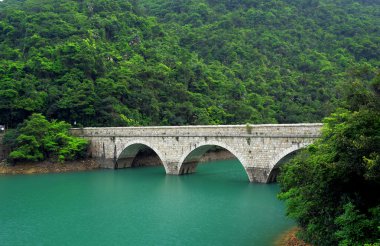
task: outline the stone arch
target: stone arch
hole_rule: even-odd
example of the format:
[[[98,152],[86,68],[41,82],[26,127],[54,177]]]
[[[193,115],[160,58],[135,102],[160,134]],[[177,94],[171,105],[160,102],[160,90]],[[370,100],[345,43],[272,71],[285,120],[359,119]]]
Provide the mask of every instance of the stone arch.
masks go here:
[[[276,179],[279,171],[279,166],[286,157],[288,157],[293,154],[311,144],[312,143],[299,143],[296,145],[292,145],[291,147],[284,150],[280,153],[276,155],[270,163],[270,172],[268,176],[267,183],[275,182]]]
[[[186,174],[194,172],[198,164],[201,157],[208,151],[215,147],[220,147],[228,151],[232,154],[237,158],[246,171],[247,163],[244,156],[233,148],[222,142],[216,141],[205,141],[197,144],[193,144],[191,149],[183,154],[179,161],[178,168],[178,175]]]
[[[130,167],[137,154],[142,150],[149,149],[155,152],[159,159],[162,163],[164,167],[166,172],[167,172],[167,167],[165,159],[163,159],[164,155],[158,149],[147,142],[142,140],[133,140],[135,141],[130,141],[122,145],[121,147],[117,152],[117,157],[115,165],[115,168],[121,168]]]

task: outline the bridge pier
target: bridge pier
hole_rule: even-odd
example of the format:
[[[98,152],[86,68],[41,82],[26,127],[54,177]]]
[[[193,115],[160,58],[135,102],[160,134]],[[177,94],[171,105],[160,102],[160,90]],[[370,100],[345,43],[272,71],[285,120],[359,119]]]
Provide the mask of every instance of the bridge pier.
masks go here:
[[[110,169],[114,169],[118,167],[115,166],[115,162],[114,159],[110,158],[105,158],[99,157],[101,158],[94,158],[95,162],[102,168]]]
[[[247,174],[250,181],[250,182],[257,183],[268,183],[268,178],[271,171],[271,169],[270,168],[254,167],[246,167],[245,169]]]
[[[179,175],[178,166],[178,162],[166,162],[166,174],[173,175]],[[164,165],[165,167],[165,164]]]

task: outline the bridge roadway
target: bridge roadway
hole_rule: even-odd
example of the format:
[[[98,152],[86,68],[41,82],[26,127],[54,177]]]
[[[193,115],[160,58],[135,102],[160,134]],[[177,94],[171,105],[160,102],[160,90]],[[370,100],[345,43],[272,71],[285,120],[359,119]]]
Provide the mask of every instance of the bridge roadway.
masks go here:
[[[229,151],[240,161],[246,172],[250,182],[267,183],[273,181],[280,161],[288,155],[312,143],[320,136],[322,124],[316,123],[306,123],[302,124],[272,124],[250,125],[223,125],[201,126],[163,126],[141,127],[113,127],[91,128],[77,128],[71,129],[72,134],[88,139],[90,142],[89,155],[99,161],[100,165],[105,168],[123,168],[130,167],[138,152],[144,149],[151,149],[156,153],[162,162],[167,174],[178,175],[193,173],[202,155],[216,146],[221,147]]]

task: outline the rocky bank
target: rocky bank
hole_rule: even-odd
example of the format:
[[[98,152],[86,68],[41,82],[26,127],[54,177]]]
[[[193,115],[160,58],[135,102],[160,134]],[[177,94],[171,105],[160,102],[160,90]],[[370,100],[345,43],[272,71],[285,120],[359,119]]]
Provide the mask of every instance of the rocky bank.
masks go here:
[[[308,244],[301,240],[296,237],[297,232],[301,229],[297,227],[293,227],[293,228],[287,231],[281,235],[280,236],[276,241],[274,245],[277,246],[310,246],[312,245]]]
[[[62,163],[55,163],[46,161],[38,163],[28,162],[30,163],[19,163],[13,166],[7,164],[4,159],[0,164],[0,174],[25,174],[48,173],[73,172],[78,171],[84,171],[98,169],[101,167],[99,165],[95,160],[91,159],[86,159],[84,160],[74,161]],[[133,167],[148,166],[158,166],[163,164],[158,157],[158,156],[151,152],[142,152],[137,155],[132,165]],[[202,159],[201,158],[201,163],[216,160],[222,160],[235,158],[229,151],[217,149],[210,152],[206,153]]]
[[[25,163],[19,164],[12,166],[8,165],[5,161],[1,162],[0,167],[0,174],[25,174],[48,173],[58,173],[65,172],[84,171],[98,169],[99,165],[94,160],[88,159],[87,160],[75,161],[68,162],[62,163],[54,163],[46,161],[38,163]]]

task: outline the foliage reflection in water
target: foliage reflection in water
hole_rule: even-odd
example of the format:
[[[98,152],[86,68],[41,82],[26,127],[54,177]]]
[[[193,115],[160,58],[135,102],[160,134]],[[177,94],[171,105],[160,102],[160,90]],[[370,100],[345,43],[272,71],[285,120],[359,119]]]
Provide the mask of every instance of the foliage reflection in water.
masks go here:
[[[184,176],[166,176],[163,167],[141,168],[133,168],[115,171],[105,170],[90,172],[22,176],[0,176],[0,241],[2,245],[148,245],[271,245],[280,233],[292,227],[293,223],[285,217],[284,206],[276,197],[278,190],[278,184],[250,184],[244,170],[237,160],[216,161],[205,165],[199,165],[195,174]]]

